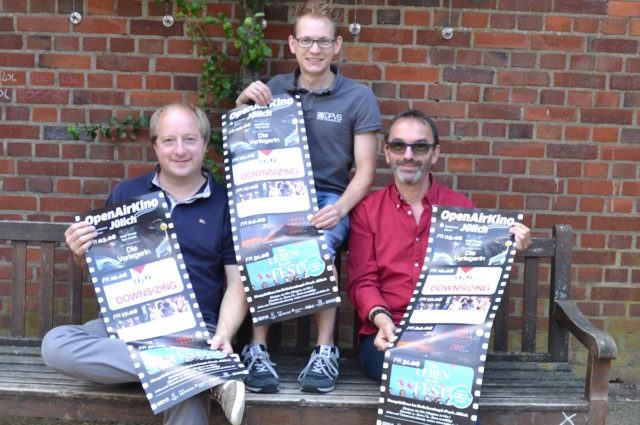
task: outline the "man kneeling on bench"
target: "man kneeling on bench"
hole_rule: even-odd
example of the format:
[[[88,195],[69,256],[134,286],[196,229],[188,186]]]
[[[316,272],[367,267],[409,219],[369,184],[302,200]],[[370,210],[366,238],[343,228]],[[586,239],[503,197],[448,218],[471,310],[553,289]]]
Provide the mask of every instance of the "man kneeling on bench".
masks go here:
[[[203,111],[190,105],[172,104],[155,111],[150,121],[150,136],[158,161],[155,171],[123,182],[116,186],[107,201],[108,205],[161,189],[169,201],[172,218],[187,270],[205,322],[212,336],[211,347],[231,354],[231,339],[241,324],[247,312],[247,303],[236,262],[230,225],[226,190],[213,181],[212,173],[202,167],[206,148],[210,137],[210,124]],[[124,340],[109,338],[104,322],[100,317],[83,325],[59,326],[46,334],[42,343],[42,357],[48,366],[71,376],[100,383],[113,384],[139,381],[134,365]],[[205,391],[182,402],[166,411],[164,417],[164,425],[207,425],[209,421],[209,392]],[[213,388],[212,394],[222,407],[228,420],[234,425],[242,423],[245,391],[242,381],[228,381]],[[86,269],[85,253],[97,235],[96,228],[83,221],[70,225],[64,236],[77,264]],[[223,281],[226,277],[226,290],[223,295]]]

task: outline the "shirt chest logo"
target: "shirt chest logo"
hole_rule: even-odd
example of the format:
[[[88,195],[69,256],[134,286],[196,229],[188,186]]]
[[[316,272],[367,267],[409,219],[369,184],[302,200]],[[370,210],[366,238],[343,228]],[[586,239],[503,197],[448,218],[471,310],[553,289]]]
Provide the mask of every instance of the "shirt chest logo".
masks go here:
[[[317,120],[322,121],[327,121],[331,122],[340,123],[342,122],[343,118],[342,114],[330,112],[325,112],[317,111],[316,118]]]

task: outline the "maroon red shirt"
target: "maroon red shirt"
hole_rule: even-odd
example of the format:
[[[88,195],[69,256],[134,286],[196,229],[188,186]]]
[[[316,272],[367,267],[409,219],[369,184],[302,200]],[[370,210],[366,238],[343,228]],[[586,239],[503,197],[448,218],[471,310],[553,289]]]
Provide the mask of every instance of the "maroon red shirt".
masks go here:
[[[377,330],[368,319],[368,314],[373,306],[383,306],[391,312],[395,325],[399,323],[405,311],[420,275],[428,243],[433,205],[457,206],[470,208],[475,207],[472,201],[462,194],[436,183],[430,174],[431,187],[422,201],[424,210],[417,225],[410,205],[401,198],[394,184],[371,194],[358,204],[351,212],[347,269],[348,277],[348,295],[357,311],[362,323],[358,334],[365,335],[375,334]]]

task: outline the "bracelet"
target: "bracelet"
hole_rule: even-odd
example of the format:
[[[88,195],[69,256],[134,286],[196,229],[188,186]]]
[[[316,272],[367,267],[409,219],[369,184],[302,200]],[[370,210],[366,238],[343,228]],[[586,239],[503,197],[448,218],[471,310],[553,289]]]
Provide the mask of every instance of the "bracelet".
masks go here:
[[[390,318],[393,322],[393,319],[391,313],[387,310],[383,308],[379,308],[381,309],[377,309],[371,314],[370,321],[374,326],[374,327],[378,327],[375,324],[374,320],[377,315],[379,314],[383,314]]]

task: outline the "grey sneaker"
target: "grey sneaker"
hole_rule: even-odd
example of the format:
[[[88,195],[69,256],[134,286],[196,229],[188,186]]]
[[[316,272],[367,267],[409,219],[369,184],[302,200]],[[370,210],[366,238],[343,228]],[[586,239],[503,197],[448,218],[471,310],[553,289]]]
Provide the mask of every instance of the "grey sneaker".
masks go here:
[[[222,408],[228,421],[233,425],[241,425],[244,412],[245,402],[245,387],[242,381],[230,380],[216,386],[211,389],[212,394],[214,398]]]
[[[279,378],[274,368],[275,364],[270,359],[269,353],[263,345],[254,344],[250,346],[246,345],[242,351],[242,356],[243,362],[247,368],[249,374],[245,376],[244,382],[247,389],[252,392],[263,393],[272,393],[278,391],[279,387]]]
[[[333,390],[338,377],[339,359],[339,352],[336,346],[321,345],[314,348],[307,366],[301,372],[298,378],[301,391],[325,393]]]

